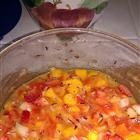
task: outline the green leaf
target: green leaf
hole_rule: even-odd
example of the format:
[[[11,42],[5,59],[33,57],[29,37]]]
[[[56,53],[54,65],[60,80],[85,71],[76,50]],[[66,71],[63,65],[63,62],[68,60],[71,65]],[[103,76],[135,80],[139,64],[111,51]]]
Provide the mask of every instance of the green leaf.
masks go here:
[[[92,9],[96,9],[98,13],[102,11],[107,5],[109,0],[84,0],[84,1],[81,6],[82,7]]]
[[[95,8],[96,12],[96,14],[99,14],[108,4],[107,0],[106,2],[104,2],[99,5]]]
[[[35,6],[40,6],[44,1],[45,0],[34,0]]]
[[[23,0],[24,4],[31,8],[34,7],[39,6],[45,1],[43,0]]]

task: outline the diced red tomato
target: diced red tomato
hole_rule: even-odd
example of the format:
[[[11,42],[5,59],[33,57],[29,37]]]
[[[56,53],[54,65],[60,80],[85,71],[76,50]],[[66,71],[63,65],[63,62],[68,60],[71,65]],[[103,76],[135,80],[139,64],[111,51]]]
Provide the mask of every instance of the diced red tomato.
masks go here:
[[[102,90],[101,89],[97,89],[96,92],[97,97],[101,98],[105,98],[106,97],[106,93]]]
[[[68,111],[69,107],[67,104],[64,104],[63,106],[64,110]]]
[[[62,84],[60,80],[59,79],[56,79],[48,81],[45,83],[47,87],[53,87],[60,86]]]
[[[25,109],[22,113],[21,118],[21,122],[28,123],[28,122],[30,118],[30,112],[26,110]]]
[[[10,112],[6,110],[4,113],[4,115],[10,117],[11,116]]]
[[[97,104],[103,106],[107,105],[108,103],[108,101],[103,98],[96,98],[95,100]],[[107,107],[108,106],[106,106],[106,107]]]
[[[130,133],[128,129],[124,123],[122,124],[121,124],[116,127],[116,134],[117,134],[122,137],[125,137]]]
[[[85,99],[79,95],[75,96],[77,97],[77,101],[81,104],[84,104],[85,103]]]
[[[47,135],[48,137],[51,137],[51,138],[54,137],[55,134],[55,131],[56,131],[56,121],[52,119],[49,115],[46,116],[46,120],[47,120],[47,122],[46,125],[44,125],[44,127],[42,129],[41,132],[43,135]],[[45,117],[45,116],[44,116]],[[44,119],[45,119],[45,118]]]
[[[92,77],[88,77],[82,82],[86,85],[88,85],[92,87],[94,86],[94,81]]]
[[[112,104],[108,102],[108,103],[103,106],[103,108],[104,112],[108,114],[113,111],[113,105]]]
[[[140,123],[139,125],[135,125],[131,127],[131,131],[133,131],[140,134]]]
[[[118,87],[121,93],[127,96],[132,96],[132,93],[131,92],[127,87],[123,85],[119,85],[119,87]]]
[[[112,136],[110,140],[123,140],[123,138],[118,135],[114,134],[116,135]]]
[[[110,118],[116,123],[114,124],[119,125],[124,122],[126,118],[125,117],[121,118],[115,115]]]
[[[1,138],[0,136],[0,140],[8,140],[10,139],[6,136],[2,136]]]
[[[28,93],[24,95],[24,98],[26,102],[32,103],[37,100],[37,99],[41,97],[41,93]]]
[[[123,140],[123,138],[116,134],[114,136],[111,132],[107,132],[102,136],[101,140]]]
[[[9,122],[13,123],[13,121],[14,121],[19,117],[19,113],[16,109],[12,109],[9,111],[4,112],[4,116],[5,114],[8,118]]]
[[[81,113],[87,113],[89,111],[90,107],[89,105],[85,104],[81,104],[77,107],[79,107],[81,111]]]
[[[46,87],[45,81],[37,81],[35,82],[31,82],[29,85],[30,89],[36,89],[41,91],[42,90]]]
[[[37,98],[39,99],[35,100],[34,105],[38,106],[43,107],[46,105],[48,105],[48,101],[44,98],[43,97],[41,98]]]
[[[128,120],[127,121],[127,127],[128,127],[130,131],[138,133],[140,133],[140,120],[136,119],[132,120],[134,119],[130,119]]]
[[[0,124],[0,130],[2,130],[2,133],[5,135],[11,128],[12,127],[8,126],[10,124]],[[9,123],[8,120],[7,122]],[[0,136],[0,138],[1,138],[1,137]]]
[[[107,131],[109,132],[107,132],[102,136],[102,140],[110,140],[111,136],[112,136],[111,132]]]
[[[34,106],[32,109],[32,115],[36,116],[34,115],[38,116],[36,115],[40,114],[40,110],[41,111],[39,106]]]
[[[56,126],[57,125],[53,122],[48,126],[47,131],[48,136],[53,137],[54,137]]]

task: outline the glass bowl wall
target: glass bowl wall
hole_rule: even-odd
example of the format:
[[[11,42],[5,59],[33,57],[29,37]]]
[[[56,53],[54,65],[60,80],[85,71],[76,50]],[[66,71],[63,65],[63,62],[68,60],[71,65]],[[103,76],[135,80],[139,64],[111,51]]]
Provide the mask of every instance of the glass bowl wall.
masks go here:
[[[15,88],[25,82],[29,80],[40,73],[46,72],[49,68],[53,67],[66,68],[64,69],[80,68],[97,69],[103,71],[112,75],[115,79],[129,87],[132,92],[134,93],[134,97],[140,102],[140,51],[137,47],[130,43],[120,38],[103,32],[95,31],[89,29],[69,28],[67,29],[57,29],[46,31],[39,32],[28,36],[21,39],[1,50],[0,55],[0,107]]]

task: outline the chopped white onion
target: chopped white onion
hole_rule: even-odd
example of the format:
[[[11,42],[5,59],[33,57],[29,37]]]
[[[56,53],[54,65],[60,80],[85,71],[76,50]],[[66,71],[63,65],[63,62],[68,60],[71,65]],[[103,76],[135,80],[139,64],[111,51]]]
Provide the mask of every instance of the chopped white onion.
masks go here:
[[[140,105],[133,105],[132,107],[136,112],[139,116],[140,114]]]
[[[119,103],[120,107],[123,108],[129,106],[129,99],[128,98],[124,98],[120,100]]]
[[[74,136],[69,139],[71,140],[78,140],[78,138]]]
[[[30,136],[37,139],[38,137],[38,135],[36,131],[32,131],[31,133],[30,131]]]
[[[16,130],[19,135],[23,137],[27,137],[28,135],[28,131],[29,133],[28,127],[26,127],[18,123],[16,123]]]
[[[128,114],[130,118],[134,118],[138,115],[137,114],[133,108],[128,108],[127,110],[127,114]]]
[[[79,138],[78,138],[75,136],[74,136],[69,139],[71,140],[79,140]],[[87,140],[87,138],[85,137],[81,137],[80,136],[80,140]]]
[[[32,108],[31,104],[27,103],[28,102],[23,102],[20,106],[19,108],[22,110],[26,110],[30,112],[32,109]]]
[[[112,111],[109,113],[109,116],[113,116],[117,114],[116,113]]]
[[[87,138],[85,137],[80,137],[80,140],[87,140]]]

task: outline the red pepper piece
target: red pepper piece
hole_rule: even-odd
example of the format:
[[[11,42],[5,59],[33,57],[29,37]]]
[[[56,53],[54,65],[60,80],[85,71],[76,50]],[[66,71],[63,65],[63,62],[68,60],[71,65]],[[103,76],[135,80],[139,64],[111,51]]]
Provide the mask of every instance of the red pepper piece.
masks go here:
[[[27,123],[29,121],[30,117],[30,112],[26,110],[25,109],[22,113],[21,117],[21,121]]]

